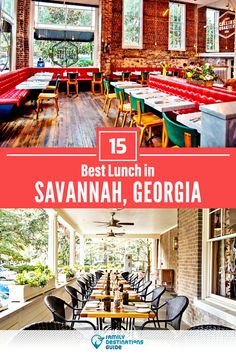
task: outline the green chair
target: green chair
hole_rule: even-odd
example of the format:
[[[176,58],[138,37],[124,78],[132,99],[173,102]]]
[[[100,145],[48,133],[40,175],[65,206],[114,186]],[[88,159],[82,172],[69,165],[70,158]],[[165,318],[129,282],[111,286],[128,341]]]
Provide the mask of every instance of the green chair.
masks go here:
[[[121,82],[122,81],[130,81],[131,73],[132,72],[122,72]]]
[[[115,91],[116,97],[119,103],[118,102],[118,107],[115,121],[114,126],[115,127],[117,127],[118,121],[121,113],[123,113],[123,116],[122,123],[121,127],[124,127],[126,122],[127,115],[130,114],[131,118],[132,116],[132,108],[130,103],[125,103],[125,92],[123,88],[115,88]]]
[[[152,128],[155,127],[162,127],[163,123],[163,119],[150,112],[145,112],[145,106],[144,99],[138,98],[131,95],[130,98],[132,110],[136,112],[136,113],[132,118],[131,116],[131,121],[130,125],[131,127],[134,125],[141,127],[140,136],[140,147],[142,144],[145,130],[148,129],[149,133],[149,137],[148,139],[150,140],[152,136]]]
[[[142,85],[147,85],[149,80],[149,72],[142,72],[141,75],[140,79],[137,80],[137,83],[140,83]]]
[[[107,114],[108,115],[110,108],[112,100],[116,99],[116,93],[110,93],[110,84],[108,80],[104,79],[103,81],[104,89],[105,99],[103,107],[103,109]],[[108,106],[106,110],[106,108],[108,102]]]
[[[104,94],[103,93],[103,73],[101,72],[94,72],[93,75],[93,77],[91,85],[91,89],[93,94],[98,93]],[[96,92],[95,91],[95,87],[98,86],[100,87],[100,91]]]
[[[194,129],[184,126],[173,121],[168,118],[164,112],[163,115],[163,120],[164,120],[163,124],[162,145],[162,147],[168,147],[168,144],[170,140],[174,145],[174,147],[198,147],[199,145],[199,134],[196,129]]]

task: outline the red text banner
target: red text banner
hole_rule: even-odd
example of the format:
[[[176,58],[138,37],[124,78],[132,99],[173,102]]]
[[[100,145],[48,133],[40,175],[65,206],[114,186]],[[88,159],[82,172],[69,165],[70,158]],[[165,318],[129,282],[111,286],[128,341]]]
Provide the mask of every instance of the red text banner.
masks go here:
[[[67,149],[60,148],[26,149],[0,149],[1,168],[0,203],[0,208],[86,208],[105,207],[148,208],[167,208],[186,207],[190,208],[219,207],[236,207],[236,190],[235,186],[236,174],[235,166],[236,162],[236,149],[182,149],[138,148],[138,141],[139,133],[137,129],[115,129],[97,129],[97,148]]]

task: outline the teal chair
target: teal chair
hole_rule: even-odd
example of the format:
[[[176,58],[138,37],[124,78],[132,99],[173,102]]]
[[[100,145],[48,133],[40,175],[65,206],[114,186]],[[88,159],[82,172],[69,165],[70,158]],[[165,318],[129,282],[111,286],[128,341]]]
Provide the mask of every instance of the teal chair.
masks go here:
[[[174,147],[198,147],[199,145],[199,134],[197,130],[184,126],[173,121],[168,118],[164,112],[163,114],[163,120],[164,120],[163,124],[162,145],[162,147],[168,147],[168,144],[170,140],[173,145],[174,143]]]

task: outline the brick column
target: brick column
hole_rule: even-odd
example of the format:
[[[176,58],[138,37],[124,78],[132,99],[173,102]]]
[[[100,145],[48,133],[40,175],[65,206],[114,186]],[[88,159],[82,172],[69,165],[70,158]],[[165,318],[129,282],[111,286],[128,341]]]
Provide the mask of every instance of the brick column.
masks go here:
[[[17,3],[17,23],[16,46],[16,69],[19,69],[24,67],[29,66],[29,39],[30,33],[29,29],[30,21],[30,16],[31,0],[18,0]]]

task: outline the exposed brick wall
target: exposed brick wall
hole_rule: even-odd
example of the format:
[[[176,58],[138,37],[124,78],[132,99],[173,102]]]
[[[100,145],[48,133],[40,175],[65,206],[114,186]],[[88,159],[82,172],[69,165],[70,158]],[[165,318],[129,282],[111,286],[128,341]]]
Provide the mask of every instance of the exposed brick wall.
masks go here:
[[[193,303],[194,298],[201,296],[201,261],[202,247],[201,243],[202,235],[202,211],[198,209],[179,209],[178,212],[179,244],[178,255],[178,270],[177,293],[180,295],[184,295],[188,297],[190,302],[188,309],[185,313],[184,318],[187,324],[193,324],[196,320],[196,312]]]
[[[110,55],[106,54],[102,54],[101,63],[102,61],[102,70],[108,73],[114,67],[133,67],[138,66],[145,67],[149,66],[151,67],[158,66],[161,61],[165,60],[170,61],[174,64],[181,64],[187,61],[195,60],[195,56],[196,48],[194,47],[195,41],[195,15],[196,5],[192,4],[187,4],[187,8],[186,45],[186,52],[172,51],[168,51],[168,24],[169,20],[168,13],[164,16],[163,15],[169,6],[169,0],[144,0],[143,46],[143,50],[127,49],[122,49],[122,12],[123,0],[118,0],[114,1],[108,0],[102,0],[102,9],[103,13],[102,20],[103,25],[102,32],[102,38],[111,44]]]
[[[16,47],[16,68],[19,69],[23,67],[29,66],[29,32],[30,14],[30,10],[31,0],[18,0],[17,3],[17,24]]]
[[[175,228],[165,233],[160,236],[160,252],[161,268],[164,269],[173,269],[174,271],[174,290],[176,291],[178,272],[178,250],[174,250],[173,248],[174,240],[175,237],[178,237],[178,228]]]

